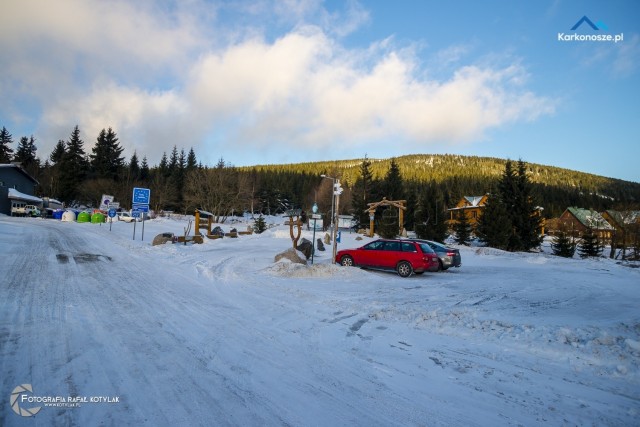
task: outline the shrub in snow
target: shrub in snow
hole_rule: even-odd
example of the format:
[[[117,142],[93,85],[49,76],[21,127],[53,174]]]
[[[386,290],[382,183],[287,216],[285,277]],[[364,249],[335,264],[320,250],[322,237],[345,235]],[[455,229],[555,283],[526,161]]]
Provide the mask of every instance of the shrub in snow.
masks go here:
[[[260,234],[266,230],[267,226],[265,221],[262,215],[261,215],[255,220],[254,225],[254,227],[253,227],[256,234]]]
[[[602,253],[603,248],[600,243],[596,234],[589,228],[582,236],[581,240],[578,246],[578,252],[581,258],[594,257],[599,257]]]
[[[551,245],[552,250],[555,255],[564,257],[568,258],[572,258],[575,254],[576,246],[574,239],[566,233],[561,231],[553,237]]]

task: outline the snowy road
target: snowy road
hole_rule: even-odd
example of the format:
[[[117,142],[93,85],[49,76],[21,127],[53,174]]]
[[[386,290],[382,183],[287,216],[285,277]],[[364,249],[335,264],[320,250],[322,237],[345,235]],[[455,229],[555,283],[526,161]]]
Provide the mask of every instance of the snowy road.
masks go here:
[[[131,224],[116,223],[111,233],[106,226],[70,224],[44,220],[0,217],[0,365],[3,397],[0,426],[238,425],[431,425],[633,425],[640,415],[640,357],[639,271],[611,263],[568,260],[533,254],[514,255],[482,250],[463,253],[464,268],[451,272],[402,279],[394,275],[330,266],[326,257],[311,269],[272,263],[272,255],[291,244],[275,234],[208,242],[197,247],[170,245],[155,247],[131,239]],[[11,391],[20,384],[33,384],[33,396],[111,396],[110,402],[88,402],[76,407],[46,407],[40,403],[24,403],[21,407],[44,406],[33,419],[14,414],[8,402]],[[172,225],[148,223],[148,236]]]

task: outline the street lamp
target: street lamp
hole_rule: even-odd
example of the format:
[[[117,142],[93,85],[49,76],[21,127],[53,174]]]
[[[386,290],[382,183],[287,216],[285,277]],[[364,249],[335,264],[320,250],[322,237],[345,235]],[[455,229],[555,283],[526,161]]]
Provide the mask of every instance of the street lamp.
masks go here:
[[[332,192],[331,190],[332,198],[331,216],[330,227],[333,232],[334,226],[334,205],[335,197],[334,195],[336,178],[331,177],[325,174],[320,175],[322,178],[331,179],[332,181]]]

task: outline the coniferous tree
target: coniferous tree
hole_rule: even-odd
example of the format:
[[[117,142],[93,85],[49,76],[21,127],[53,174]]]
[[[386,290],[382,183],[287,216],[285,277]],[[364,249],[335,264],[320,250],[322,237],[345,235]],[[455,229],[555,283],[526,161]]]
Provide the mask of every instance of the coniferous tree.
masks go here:
[[[404,183],[397,162],[392,157],[389,168],[382,183],[383,193],[383,197],[393,201],[405,199]],[[376,228],[380,236],[387,238],[392,238],[398,235],[399,229],[399,216],[395,207],[388,207],[381,210],[381,214],[376,219]]]
[[[471,239],[471,235],[472,229],[467,217],[464,211],[459,211],[457,216],[457,220],[454,226],[455,238],[456,243],[462,245],[469,245]]]
[[[45,169],[44,173],[45,181],[43,185],[45,193],[56,197],[60,197],[60,188],[61,172],[62,160],[66,152],[66,148],[64,140],[59,140],[49,157],[51,164],[45,163]]]
[[[140,179],[140,167],[136,151],[135,150],[131,157],[128,166],[129,172],[129,176],[131,180],[136,181]]]
[[[176,164],[173,169],[170,179],[171,183],[174,185],[176,198],[175,199],[175,204],[174,209],[179,210],[183,208],[184,193],[184,189],[186,169],[186,155],[184,149],[182,149],[177,159]]]
[[[78,126],[76,125],[66,146],[65,153],[60,162],[60,184],[58,198],[65,202],[77,201],[80,195],[79,191],[80,187],[88,172],[89,164],[84,149],[84,142],[80,137],[80,131]]]
[[[54,164],[58,164],[63,158],[65,154],[66,150],[66,145],[64,141],[65,140],[59,140],[57,144],[54,148],[54,149],[50,155],[49,160]]]
[[[357,228],[367,228],[369,225],[369,215],[367,211],[367,204],[373,202],[372,195],[374,183],[373,182],[373,176],[371,170],[371,163],[366,155],[359,168],[360,175],[355,182],[352,192],[352,206],[354,213],[354,220]]]
[[[178,168],[179,166],[179,156],[178,152],[177,147],[175,144],[170,155],[168,166],[168,174],[169,176],[173,175]]]
[[[10,163],[11,161],[13,150],[8,145],[13,143],[12,136],[7,129],[3,126],[2,130],[0,132],[0,163]]]
[[[260,234],[264,232],[267,228],[266,223],[264,218],[261,213],[260,216],[255,220],[253,228],[256,234]]]
[[[511,220],[504,204],[498,195],[491,194],[487,199],[483,212],[478,221],[476,232],[480,240],[488,246],[501,249],[507,249],[512,232]]]
[[[167,157],[166,152],[163,152],[158,168],[159,173],[164,177],[168,177],[170,174],[168,158]]]
[[[594,231],[590,228],[585,231],[581,237],[580,243],[578,245],[578,252],[581,258],[594,257],[599,257],[602,253],[603,248],[599,241],[598,237]]]
[[[145,181],[149,178],[150,172],[146,156],[144,156],[142,162],[140,169],[140,180]]]
[[[110,126],[109,130],[102,129],[93,148],[90,157],[91,161],[90,164],[93,177],[100,179],[104,179],[117,181],[124,167],[124,158],[121,153],[125,150],[120,145],[117,136]]]
[[[21,163],[21,167],[34,176],[38,176],[39,166],[39,161],[36,156],[36,149],[35,140],[32,135],[31,138],[23,137],[20,140],[12,161]]]
[[[391,160],[389,169],[385,177],[384,182],[384,192],[383,196],[387,197],[388,200],[400,200],[405,199],[404,183],[401,175],[399,166],[397,163],[395,158],[392,158]]]
[[[188,172],[192,171],[198,167],[196,156],[194,151],[191,147],[187,157],[186,170]]]
[[[485,206],[480,233],[490,246],[503,245],[504,235],[508,232],[506,249],[510,251],[528,251],[540,245],[542,239],[539,235],[541,217],[537,214],[531,193],[531,185],[527,176],[525,163],[519,160],[517,173],[513,168],[512,161],[507,160],[504,171],[498,183],[498,193],[494,199],[498,201],[495,205],[495,210],[490,209],[488,214]],[[498,204],[502,204],[509,220],[504,219],[504,213]]]
[[[444,199],[442,193],[435,183],[432,182],[425,186],[418,199],[414,213],[415,230],[417,237],[430,240],[441,242],[445,240],[447,233],[446,215],[444,209]]]
[[[564,230],[560,230],[553,238],[551,245],[552,250],[554,255],[568,258],[572,258],[574,256],[576,249],[576,244],[572,236]]]
[[[531,184],[527,175],[526,163],[519,159],[516,182],[517,194],[517,206],[514,213],[513,223],[518,234],[522,250],[527,251],[539,247],[542,241],[540,231],[542,218],[537,211],[537,208],[533,201],[532,190]]]

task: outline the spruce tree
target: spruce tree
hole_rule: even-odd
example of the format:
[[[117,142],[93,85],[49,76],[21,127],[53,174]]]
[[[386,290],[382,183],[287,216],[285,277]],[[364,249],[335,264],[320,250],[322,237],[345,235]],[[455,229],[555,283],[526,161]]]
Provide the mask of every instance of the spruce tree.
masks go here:
[[[516,183],[518,193],[517,202],[517,206],[515,210],[515,215],[518,219],[518,223],[515,227],[520,239],[522,250],[527,251],[539,247],[542,241],[542,237],[540,231],[542,218],[538,211],[536,206],[533,201],[532,190],[532,186],[527,175],[526,163],[519,159]]]
[[[100,179],[114,180],[117,181],[124,167],[124,158],[122,155],[123,149],[120,145],[117,136],[110,126],[109,130],[102,129],[93,148],[90,156],[91,162],[90,164],[93,177]]]
[[[194,151],[191,147],[187,157],[187,159],[186,168],[187,172],[191,171],[197,168],[198,165],[197,162],[196,156]]]
[[[599,257],[602,253],[603,249],[599,241],[598,237],[590,227],[582,234],[580,242],[578,246],[578,252],[581,258],[594,257]]]
[[[469,245],[471,238],[471,234],[472,230],[466,215],[462,210],[457,213],[457,220],[454,226],[455,238],[456,243],[463,245]]]
[[[261,234],[263,232],[267,229],[266,223],[264,218],[261,213],[260,216],[255,220],[253,228],[255,233],[257,234]]]
[[[373,182],[373,176],[371,170],[371,163],[366,155],[360,166],[359,176],[354,185],[352,191],[352,206],[354,213],[354,220],[357,228],[367,228],[369,225],[369,215],[367,211],[368,207],[367,204],[373,202],[372,195],[374,183]]]
[[[167,152],[163,152],[158,168],[158,170],[162,177],[166,177],[170,176],[170,173],[168,159],[166,153]]]
[[[390,200],[400,200],[405,199],[404,183],[401,175],[400,170],[395,158],[392,158],[391,160],[389,169],[384,179],[384,192],[383,196]]]
[[[29,170],[31,166],[38,162],[36,156],[36,151],[35,140],[32,135],[31,138],[23,137],[20,140],[16,151],[14,155],[13,161],[20,162],[22,166],[25,170]]]
[[[444,200],[443,195],[438,186],[433,181],[424,186],[423,190],[418,196],[418,200],[413,214],[415,226],[414,229],[418,238],[442,242],[446,239],[447,232],[446,215],[444,209]]]
[[[150,168],[149,168],[146,156],[144,156],[142,162],[140,169],[140,180],[144,181],[148,179],[150,175]]]
[[[488,246],[501,249],[507,249],[509,241],[513,228],[511,224],[511,220],[505,206],[499,196],[495,194],[490,194],[488,198],[482,213],[478,221],[476,232],[480,240]]]
[[[554,255],[568,258],[572,258],[574,256],[576,249],[576,245],[574,240],[565,230],[560,230],[553,238],[551,245],[552,250]]]
[[[65,140],[59,140],[57,144],[54,148],[54,149],[50,155],[49,160],[54,164],[58,164],[63,158],[65,154],[66,150],[66,145],[64,141]]]
[[[0,163],[10,163],[11,161],[13,150],[8,145],[13,143],[12,136],[7,129],[3,126],[2,130],[0,132]]]
[[[498,196],[506,211],[511,229],[506,248],[510,251],[528,251],[539,246],[542,240],[539,234],[541,217],[537,213],[533,200],[531,186],[526,171],[526,165],[521,159],[518,163],[517,173],[514,169],[512,162],[508,160],[505,165],[505,169],[498,183]],[[490,227],[488,223],[491,219],[490,214],[485,220],[484,228]]]
[[[134,149],[134,152],[131,157],[128,166],[129,172],[129,176],[132,181],[136,181],[140,179],[140,167],[137,155],[137,153]]]
[[[69,203],[78,200],[80,194],[79,189],[88,173],[89,165],[84,149],[84,142],[80,137],[80,131],[78,126],[76,125],[66,146],[65,153],[60,162],[60,184],[58,198],[62,201]]]
[[[177,147],[175,144],[170,155],[168,166],[168,174],[169,176],[173,175],[178,167],[179,156],[178,152]]]

